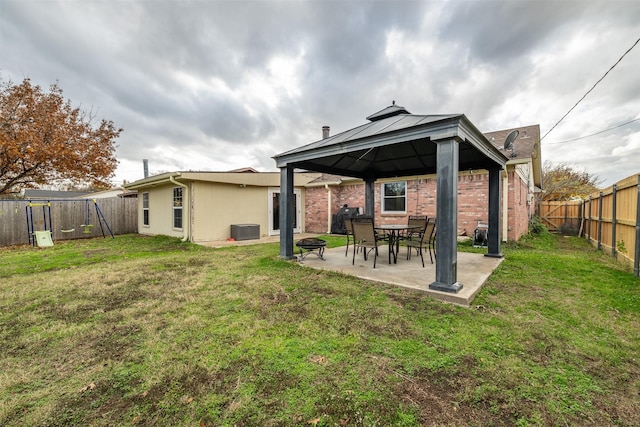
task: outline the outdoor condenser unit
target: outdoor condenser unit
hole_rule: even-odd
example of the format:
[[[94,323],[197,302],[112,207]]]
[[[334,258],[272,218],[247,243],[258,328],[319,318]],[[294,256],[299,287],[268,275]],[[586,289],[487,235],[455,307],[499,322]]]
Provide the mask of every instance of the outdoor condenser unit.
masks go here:
[[[259,224],[236,224],[231,226],[231,238],[232,238],[238,241],[241,240],[245,240],[260,239],[260,228]]]

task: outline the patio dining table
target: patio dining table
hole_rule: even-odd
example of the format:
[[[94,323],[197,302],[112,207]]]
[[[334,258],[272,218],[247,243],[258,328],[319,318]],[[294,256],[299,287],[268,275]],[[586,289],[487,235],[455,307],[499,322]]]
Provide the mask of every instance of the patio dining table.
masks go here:
[[[389,247],[389,264],[391,264],[391,259],[393,256],[393,263],[396,265],[400,241],[404,235],[408,232],[419,230],[422,227],[418,225],[398,224],[388,224],[386,225],[379,225],[374,227],[378,231],[382,231],[388,237]]]

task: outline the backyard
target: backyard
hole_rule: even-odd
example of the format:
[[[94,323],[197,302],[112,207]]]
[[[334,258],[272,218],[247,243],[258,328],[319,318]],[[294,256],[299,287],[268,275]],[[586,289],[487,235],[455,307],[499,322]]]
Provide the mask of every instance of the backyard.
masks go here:
[[[63,242],[44,249],[23,246],[0,248],[0,426],[117,425],[144,426],[544,426],[552,425],[625,426],[640,425],[640,281],[627,269],[579,238],[542,233],[502,247],[505,258],[469,308],[445,304],[419,293],[307,267],[280,259],[278,243],[216,249],[202,247],[171,238],[133,235]],[[344,244],[344,237],[323,236],[333,247]]]

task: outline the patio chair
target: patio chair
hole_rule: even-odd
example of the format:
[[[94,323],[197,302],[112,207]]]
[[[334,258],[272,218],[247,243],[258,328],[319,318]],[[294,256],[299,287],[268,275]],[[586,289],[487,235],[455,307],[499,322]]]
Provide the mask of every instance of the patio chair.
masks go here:
[[[351,218],[347,218],[344,222],[346,231],[346,244],[347,242],[345,253],[345,257],[346,257],[348,253],[349,246],[350,240],[355,245],[353,231],[352,220]]]
[[[437,258],[436,252],[436,248],[435,243],[436,243],[437,223],[435,218],[429,218],[427,223],[432,222],[434,225],[434,227],[428,241],[428,245],[430,256],[431,258],[431,254],[433,250],[433,258]]]
[[[354,237],[352,265],[355,265],[355,253],[361,248],[363,252],[365,261],[367,260],[369,252],[374,251],[374,263],[373,267],[375,268],[376,264],[376,260],[378,253],[378,247],[377,243],[379,240],[375,232],[372,218],[358,218],[356,219],[352,219],[352,224]]]
[[[410,215],[408,218],[408,226],[420,226],[419,229],[410,230],[407,234],[406,239],[411,240],[419,240],[424,232],[428,219],[427,215]]]
[[[409,215],[408,220],[408,224],[411,225],[420,225],[428,220],[428,216],[426,215]]]
[[[370,223],[374,225],[374,231],[377,241],[384,241],[388,242],[389,238],[386,234],[381,234],[376,230],[373,218],[370,216],[364,215],[360,215],[351,219],[352,222],[361,222]]]
[[[407,260],[411,260],[411,252],[414,247],[421,257],[423,267],[425,266],[424,261],[424,251],[428,250],[430,255],[431,262],[433,265],[432,248],[432,237],[435,233],[435,222],[426,221],[426,227],[423,233],[421,233],[420,238],[416,240],[406,240],[405,243],[407,247]]]

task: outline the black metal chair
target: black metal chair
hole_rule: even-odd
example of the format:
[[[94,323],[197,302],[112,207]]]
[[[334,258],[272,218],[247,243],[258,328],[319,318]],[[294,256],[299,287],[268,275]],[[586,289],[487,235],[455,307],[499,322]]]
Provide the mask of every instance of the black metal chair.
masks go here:
[[[424,261],[424,257],[423,253],[427,250],[429,251],[431,263],[433,264],[432,249],[432,241],[435,242],[435,238],[433,237],[435,234],[435,222],[427,221],[425,228],[423,233],[421,233],[420,238],[415,240],[406,240],[405,244],[407,247],[407,260],[411,260],[411,252],[414,247],[421,257],[423,267],[425,266]]]

